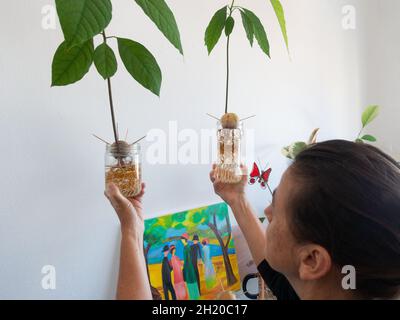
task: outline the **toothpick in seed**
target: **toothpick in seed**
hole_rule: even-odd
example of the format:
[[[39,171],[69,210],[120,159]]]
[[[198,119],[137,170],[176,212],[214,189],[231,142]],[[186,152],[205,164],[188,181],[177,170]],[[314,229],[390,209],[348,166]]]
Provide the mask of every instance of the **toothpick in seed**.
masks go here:
[[[146,135],[141,138],[130,144],[131,145],[137,144],[139,142],[147,137]]]
[[[110,145],[110,143],[101,138],[94,134],[92,134],[94,137],[100,140],[108,145]]]

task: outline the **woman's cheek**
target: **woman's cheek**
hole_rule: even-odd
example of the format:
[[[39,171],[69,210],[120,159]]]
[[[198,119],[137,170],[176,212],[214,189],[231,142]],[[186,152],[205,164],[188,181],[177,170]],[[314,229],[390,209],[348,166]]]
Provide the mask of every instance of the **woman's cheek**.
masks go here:
[[[271,223],[267,226],[266,230],[265,235],[266,246],[265,244],[265,256],[269,264],[272,265],[274,261],[274,253],[276,253],[276,251],[274,248],[274,240],[272,236],[271,238],[271,234],[273,231],[273,226],[271,226]]]
[[[266,232],[265,238],[266,243],[265,250],[266,250],[265,254],[267,261],[271,267],[275,270],[279,272],[283,272],[285,270],[286,266],[285,267],[286,261],[284,243],[282,243],[286,241],[282,238],[281,232],[279,231],[279,227],[275,221],[272,221],[268,226]]]

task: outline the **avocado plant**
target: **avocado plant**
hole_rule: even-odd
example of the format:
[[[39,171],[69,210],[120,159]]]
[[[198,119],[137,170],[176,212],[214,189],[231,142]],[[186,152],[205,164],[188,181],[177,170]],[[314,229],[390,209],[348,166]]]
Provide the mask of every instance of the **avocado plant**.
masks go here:
[[[115,39],[118,47],[119,55],[127,71],[138,83],[156,95],[160,95],[162,80],[162,72],[155,58],[149,50],[139,42],[113,35],[107,37],[106,30],[112,19],[112,4],[110,0],[55,0],[57,12],[65,40],[60,44],[55,53],[52,64],[52,86],[64,86],[72,84],[80,80],[86,75],[93,63],[102,78],[107,82],[108,94],[115,144],[119,147],[119,138],[112,93],[111,78],[116,74],[118,67],[116,56],[108,41]],[[177,24],[173,13],[164,0],[133,0],[154,23],[172,45],[183,55],[183,51]],[[102,40],[100,45],[94,48],[94,37],[98,37]]]
[[[371,105],[373,106],[368,106],[364,111],[361,118],[361,122],[362,126],[356,139],[356,142],[360,143],[369,142],[375,142],[377,141],[376,137],[373,136],[369,134],[363,134],[364,131],[367,125],[368,126],[379,114],[379,106],[375,105]]]
[[[232,129],[236,129],[239,124],[239,119],[237,115],[233,113],[228,113],[229,97],[230,58],[230,45],[231,35],[235,26],[234,12],[239,12],[246,35],[251,47],[256,39],[262,51],[270,58],[270,47],[266,31],[259,17],[252,11],[243,7],[235,5],[235,0],[232,0],[231,4],[223,7],[216,12],[212,18],[205,32],[205,45],[207,46],[208,54],[210,54],[220,39],[223,31],[226,37],[226,80],[225,103],[225,111],[220,121],[223,128]],[[270,0],[271,3],[278,20],[288,53],[289,53],[289,47],[284,10],[280,0]]]

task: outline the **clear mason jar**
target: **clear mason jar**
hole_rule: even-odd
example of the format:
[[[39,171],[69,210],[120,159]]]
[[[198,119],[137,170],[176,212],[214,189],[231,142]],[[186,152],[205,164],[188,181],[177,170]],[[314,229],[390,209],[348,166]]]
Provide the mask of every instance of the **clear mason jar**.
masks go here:
[[[220,181],[224,183],[238,183],[241,179],[243,174],[240,166],[241,164],[241,148],[242,130],[242,126],[240,123],[239,128],[235,129],[223,129],[219,121],[217,127],[217,144],[218,151],[217,162],[217,166],[215,170],[215,177]]]
[[[141,167],[140,146],[138,143],[131,145],[123,141],[119,141],[118,146],[116,143],[106,146],[105,161],[105,180],[106,184],[112,182],[117,185],[122,194],[126,197],[133,197],[137,195],[141,192]]]

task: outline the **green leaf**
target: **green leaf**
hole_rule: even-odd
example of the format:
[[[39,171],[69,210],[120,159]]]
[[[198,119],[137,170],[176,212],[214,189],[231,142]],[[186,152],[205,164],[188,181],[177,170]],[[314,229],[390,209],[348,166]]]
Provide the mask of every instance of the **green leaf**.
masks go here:
[[[235,23],[235,22],[232,16],[229,16],[226,21],[225,24],[225,32],[226,36],[230,36],[233,30]]]
[[[365,135],[360,139],[371,142],[376,142],[377,140],[374,136],[370,135]]]
[[[118,47],[121,58],[127,70],[138,83],[158,96],[160,95],[162,76],[160,68],[155,58],[142,44],[129,39],[118,38]]]
[[[141,7],[145,14],[153,21],[160,31],[161,31],[174,47],[178,49],[181,54],[183,54],[183,52],[179,30],[173,13],[164,0],[135,0],[137,4]]]
[[[205,43],[207,47],[208,51],[208,54],[210,54],[220,38],[223,30],[224,30],[227,12],[227,5],[216,12],[212,18],[206,30],[205,35]]]
[[[70,48],[68,43],[64,41],[58,48],[54,56],[52,64],[52,86],[62,86],[74,83],[82,79],[87,72],[88,72],[93,61],[93,54],[94,50],[93,41],[92,39],[84,43]]]
[[[287,146],[281,149],[281,151],[282,155],[288,158],[290,158],[289,146]]]
[[[259,18],[251,11],[247,9],[243,9],[246,15],[248,16],[252,23],[255,37],[257,40],[260,47],[265,54],[269,57],[270,57],[270,48],[269,43],[266,32]]]
[[[278,0],[270,0],[273,7],[279,23],[286,46],[288,53],[289,51],[289,47],[287,31],[286,26],[285,16],[283,7],[280,1]]]
[[[362,122],[363,128],[365,127],[369,124],[378,116],[379,112],[379,106],[375,105],[376,106],[370,106],[366,108],[362,115]]]
[[[246,34],[251,46],[253,46],[254,36],[254,30],[251,19],[246,15],[245,11],[241,10],[240,10],[242,21],[243,26],[245,30]]]
[[[94,53],[94,63],[99,74],[105,79],[110,78],[116,73],[117,69],[117,63],[115,55],[112,49],[105,43],[103,43],[97,47]]]
[[[291,159],[295,159],[297,156],[299,154],[307,148],[309,146],[304,142],[296,142],[289,146],[289,151],[290,157]]]
[[[72,46],[82,43],[92,38],[104,30],[112,19],[112,5],[110,0],[56,0],[56,6],[61,25],[64,35],[66,41]]]

